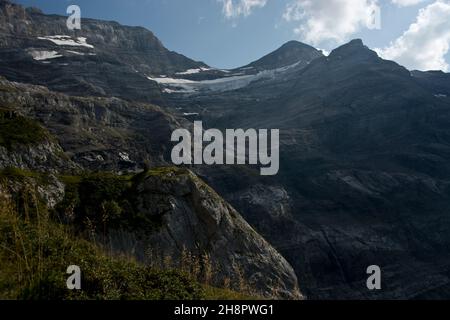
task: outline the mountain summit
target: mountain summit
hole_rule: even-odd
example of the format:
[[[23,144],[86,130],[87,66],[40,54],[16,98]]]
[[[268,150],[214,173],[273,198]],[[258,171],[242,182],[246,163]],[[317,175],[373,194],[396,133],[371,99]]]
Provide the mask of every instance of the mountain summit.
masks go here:
[[[335,49],[330,53],[329,58],[332,59],[340,59],[344,58],[349,59],[358,60],[365,59],[363,60],[372,59],[378,59],[378,56],[376,52],[370,49],[365,45],[361,39],[355,39]]]
[[[300,42],[296,41],[289,41],[276,50],[272,52],[258,60],[247,65],[239,69],[255,68],[259,70],[268,70],[280,68],[295,64],[301,62],[309,62],[319,57],[323,56],[322,52],[310,46]]]

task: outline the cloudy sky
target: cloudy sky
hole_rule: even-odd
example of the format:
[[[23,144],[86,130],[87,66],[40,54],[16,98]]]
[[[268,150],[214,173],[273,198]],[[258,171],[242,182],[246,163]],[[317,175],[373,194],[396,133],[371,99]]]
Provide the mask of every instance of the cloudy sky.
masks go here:
[[[449,52],[450,38],[450,0],[126,0],[16,0],[16,2],[29,6],[39,7],[47,13],[65,14],[68,4],[77,4],[81,7],[82,16],[112,20],[129,25],[141,25],[153,31],[169,49],[174,50],[215,67],[228,68],[242,66],[272,51],[286,42],[293,39],[307,43],[323,50],[328,51],[354,38],[361,38],[367,46],[375,50],[384,58],[394,60],[410,69],[450,71],[450,56]]]

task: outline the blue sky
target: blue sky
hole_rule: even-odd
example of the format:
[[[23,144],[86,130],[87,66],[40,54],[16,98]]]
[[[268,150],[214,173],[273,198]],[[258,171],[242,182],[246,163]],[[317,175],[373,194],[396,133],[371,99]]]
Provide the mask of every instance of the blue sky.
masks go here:
[[[59,0],[16,0],[15,2],[28,6],[35,6],[47,13],[66,15],[66,7],[71,4],[79,5],[82,11],[82,17],[86,17],[118,21],[123,24],[144,26],[154,32],[169,50],[174,50],[196,60],[200,60],[214,67],[229,68],[241,66],[255,60],[277,48],[287,41],[295,39],[328,51],[353,38],[362,38],[366,45],[379,51],[384,57],[395,60],[411,69],[448,69],[448,48],[450,41],[450,14],[450,3],[446,0],[126,0],[77,0],[73,1]],[[369,28],[367,24],[367,8],[374,5],[380,9],[380,28]],[[414,28],[410,27],[420,16],[420,23]]]

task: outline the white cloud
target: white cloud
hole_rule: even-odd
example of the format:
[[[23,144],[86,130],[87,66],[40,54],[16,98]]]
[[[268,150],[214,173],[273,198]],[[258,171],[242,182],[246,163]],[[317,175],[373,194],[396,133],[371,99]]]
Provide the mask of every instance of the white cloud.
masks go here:
[[[246,17],[250,15],[255,8],[261,8],[265,6],[268,0],[218,0],[223,3],[223,12],[226,18],[236,18],[242,16]]]
[[[450,5],[449,1],[439,0],[420,10],[416,22],[410,25],[409,29],[401,36],[385,48],[376,50],[382,58],[393,60],[410,69],[427,70],[439,70],[448,71],[449,65],[445,60],[445,56],[448,52],[450,47]]]
[[[301,24],[294,30],[304,41],[317,46],[325,41],[333,41],[339,44],[343,43],[353,34],[364,28],[374,28],[374,19],[380,17],[375,14],[380,11],[376,0],[294,0],[287,5],[283,17],[287,22],[297,21]]]
[[[392,3],[400,7],[404,7],[416,5],[425,1],[426,0],[392,0]]]

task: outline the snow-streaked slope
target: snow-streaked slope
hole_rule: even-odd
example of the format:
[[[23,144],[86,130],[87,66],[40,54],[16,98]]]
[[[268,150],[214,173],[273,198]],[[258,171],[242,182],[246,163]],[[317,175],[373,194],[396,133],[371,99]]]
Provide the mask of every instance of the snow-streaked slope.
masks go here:
[[[297,63],[284,67],[271,70],[265,70],[253,75],[233,75],[212,80],[195,81],[193,80],[178,78],[173,78],[165,76],[154,77],[148,76],[147,78],[158,83],[164,88],[164,92],[169,94],[178,93],[192,93],[204,91],[230,91],[239,89],[247,86],[254,81],[265,79],[271,79],[299,65],[303,61],[298,61]]]

